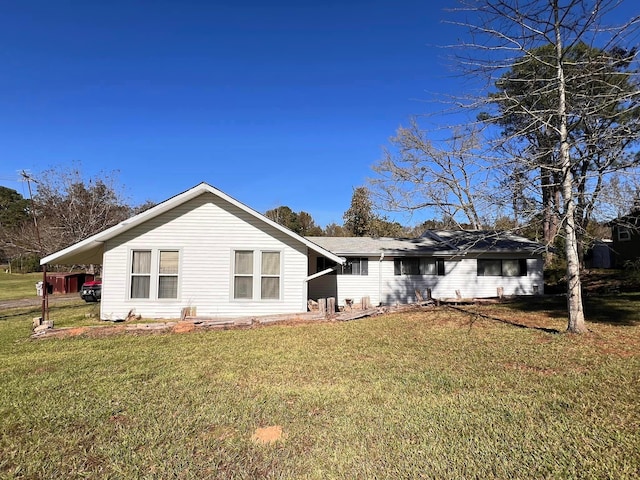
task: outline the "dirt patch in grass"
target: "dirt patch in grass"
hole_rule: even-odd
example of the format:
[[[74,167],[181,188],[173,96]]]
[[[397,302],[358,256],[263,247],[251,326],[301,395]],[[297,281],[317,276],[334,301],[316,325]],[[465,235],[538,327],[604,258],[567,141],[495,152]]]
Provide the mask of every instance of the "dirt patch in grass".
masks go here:
[[[279,425],[257,428],[251,438],[254,443],[266,445],[267,444],[271,444],[284,439],[284,435],[282,427]]]

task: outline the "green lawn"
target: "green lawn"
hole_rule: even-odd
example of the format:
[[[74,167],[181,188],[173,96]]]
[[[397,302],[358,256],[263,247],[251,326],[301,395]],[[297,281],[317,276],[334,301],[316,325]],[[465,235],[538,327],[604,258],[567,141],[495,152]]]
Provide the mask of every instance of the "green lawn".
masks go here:
[[[0,319],[0,478],[283,478],[290,479],[419,478],[591,478],[631,479],[640,477],[640,299],[632,297],[608,297],[598,302],[602,311],[616,310],[620,315],[591,316],[589,335],[577,336],[506,325],[490,318],[562,331],[566,326],[557,299],[543,299],[535,309],[530,301],[506,306],[467,307],[483,315],[472,316],[443,307],[341,323],[279,325],[245,330],[224,330],[170,334],[138,334],[29,340],[31,314]],[[86,314],[96,306],[79,304],[51,311],[57,325],[87,324]],[[250,439],[257,427],[281,426],[284,438],[272,444],[257,444]]]
[[[0,272],[0,301],[5,300],[12,300],[37,296],[36,291],[36,282],[42,281],[43,275],[42,273],[19,274],[13,274],[5,273],[3,269]]]

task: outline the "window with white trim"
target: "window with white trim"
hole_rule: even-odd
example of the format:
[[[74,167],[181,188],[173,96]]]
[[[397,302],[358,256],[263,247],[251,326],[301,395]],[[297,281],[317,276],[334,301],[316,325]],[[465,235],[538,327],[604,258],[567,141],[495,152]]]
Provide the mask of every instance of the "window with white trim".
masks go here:
[[[340,275],[361,275],[365,276],[368,275],[368,258],[364,257],[348,257],[343,265],[338,267],[337,272]]]
[[[151,250],[132,250],[131,275],[131,283],[130,298],[135,298],[139,299],[150,298],[151,264]]]
[[[441,276],[445,275],[445,271],[444,260],[427,257],[403,257],[394,259],[394,275],[436,275]]]
[[[527,276],[527,263],[526,259],[477,259],[477,276],[503,276],[508,277]]]
[[[235,250],[233,256],[233,298],[240,300],[279,300],[281,296],[282,269],[281,262],[282,256],[280,251],[271,251]]]
[[[178,299],[180,250],[156,250],[136,249],[131,251],[130,262],[130,276],[129,299],[148,299],[152,298],[163,299]]]
[[[253,251],[235,251],[234,260],[234,299],[253,299]]]
[[[630,241],[631,239],[631,233],[629,229],[624,227],[618,227],[618,240],[621,241]]]
[[[280,299],[280,252],[276,251],[262,251],[261,272],[261,299]]]
[[[179,251],[175,250],[159,250],[159,257],[158,280],[158,298],[172,298],[174,299],[178,297],[178,284],[179,262]]]

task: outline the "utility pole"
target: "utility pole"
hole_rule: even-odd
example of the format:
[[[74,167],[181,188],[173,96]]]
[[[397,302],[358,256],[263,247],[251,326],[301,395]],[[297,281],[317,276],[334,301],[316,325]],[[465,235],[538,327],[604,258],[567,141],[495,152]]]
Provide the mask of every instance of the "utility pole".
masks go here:
[[[31,185],[31,181],[37,184],[37,181],[30,176],[24,169],[20,173],[23,178],[27,182],[30,200],[31,211],[34,223],[35,230],[39,249],[42,250],[42,245],[37,221],[37,217],[35,211],[33,200]]]
[[[30,204],[36,235],[38,248],[41,255],[43,251],[42,244],[37,220],[37,216],[35,211],[31,186],[31,181],[37,184],[37,181],[30,176],[24,169],[20,173],[24,180],[27,182],[30,200]],[[47,272],[46,265],[43,265],[43,278],[42,301],[42,305],[41,320],[43,321],[48,320],[48,295],[47,278],[46,276]]]

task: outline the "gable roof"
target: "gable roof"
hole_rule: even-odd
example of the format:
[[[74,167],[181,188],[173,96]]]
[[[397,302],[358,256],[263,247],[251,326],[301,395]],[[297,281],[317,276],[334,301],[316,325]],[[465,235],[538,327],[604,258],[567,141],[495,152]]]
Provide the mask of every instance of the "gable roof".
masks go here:
[[[338,263],[343,263],[342,259],[326,249],[297,234],[285,227],[275,222],[221,191],[204,182],[167,200],[145,211],[66,248],[42,258],[39,264],[102,264],[103,248],[104,242],[117,236],[203,194],[209,193],[225,201],[247,213],[261,222],[276,229],[320,254]]]
[[[541,254],[544,246],[526,238],[503,232],[475,231],[462,231],[428,230],[420,238],[362,237],[306,237],[310,240],[339,255],[348,256],[378,256],[382,254],[393,256],[418,256],[422,255],[437,256],[450,256],[463,255],[467,253],[514,253]]]

